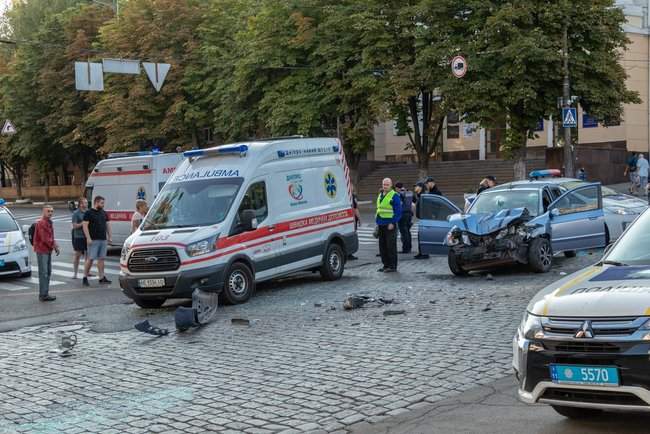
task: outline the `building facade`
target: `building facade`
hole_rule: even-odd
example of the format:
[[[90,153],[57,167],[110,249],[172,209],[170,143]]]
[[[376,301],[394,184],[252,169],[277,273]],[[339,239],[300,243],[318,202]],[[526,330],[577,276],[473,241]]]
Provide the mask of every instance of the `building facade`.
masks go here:
[[[597,122],[578,108],[578,122],[577,135],[579,147],[584,149],[591,147],[624,147],[628,151],[649,153],[650,149],[650,113],[648,105],[650,98],[650,31],[649,22],[650,0],[617,0],[617,5],[623,9],[627,19],[624,29],[630,41],[628,48],[623,54],[621,61],[628,75],[627,84],[629,89],[637,91],[642,99],[641,104],[629,104],[624,106],[624,114],[619,124],[606,126]],[[500,158],[499,148],[502,141],[503,131],[479,129],[474,125],[465,123],[453,112],[447,118],[444,126],[442,155],[431,155],[435,159],[449,160],[486,159]],[[400,135],[392,121],[376,125],[374,133],[374,146],[368,155],[368,159],[382,161],[415,161],[415,153],[408,149],[408,137]],[[528,158],[543,158],[547,149],[557,147],[558,136],[557,123],[546,120],[541,121],[536,132],[537,137],[528,141]]]

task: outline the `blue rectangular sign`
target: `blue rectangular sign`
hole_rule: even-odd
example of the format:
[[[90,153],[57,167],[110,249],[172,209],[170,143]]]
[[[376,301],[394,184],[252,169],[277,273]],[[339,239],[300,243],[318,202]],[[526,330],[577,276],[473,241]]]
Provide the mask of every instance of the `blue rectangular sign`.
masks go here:
[[[575,108],[563,108],[562,111],[563,128],[570,128],[577,127],[577,112]]]
[[[560,384],[591,385],[614,386],[619,386],[618,368],[611,366],[568,365],[564,365],[550,364],[550,370],[551,378],[553,382]]]
[[[598,127],[598,119],[594,117],[590,116],[585,112],[583,112],[582,117],[582,127],[585,128],[593,128]]]

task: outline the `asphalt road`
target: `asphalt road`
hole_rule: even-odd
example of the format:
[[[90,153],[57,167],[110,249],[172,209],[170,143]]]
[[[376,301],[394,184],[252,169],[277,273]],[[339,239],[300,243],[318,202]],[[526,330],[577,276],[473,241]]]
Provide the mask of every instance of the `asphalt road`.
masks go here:
[[[635,413],[604,413],[601,417],[591,418],[587,420],[570,420],[559,415],[549,406],[540,404],[536,405],[525,405],[516,399],[516,384],[514,378],[510,376],[487,385],[475,388],[456,396],[404,414],[390,418],[379,424],[360,423],[352,428],[352,434],[444,434],[451,433],[518,434],[522,433],[535,434],[603,434],[616,433],[620,434],[645,433],[650,432],[650,415]]]

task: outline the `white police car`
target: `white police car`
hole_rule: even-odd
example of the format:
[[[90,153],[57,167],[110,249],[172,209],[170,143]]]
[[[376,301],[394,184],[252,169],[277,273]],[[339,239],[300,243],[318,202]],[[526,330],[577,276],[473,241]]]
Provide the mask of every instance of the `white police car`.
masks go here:
[[[26,277],[31,275],[31,267],[27,242],[24,235],[12,213],[4,206],[5,201],[0,198],[0,276],[19,276]]]

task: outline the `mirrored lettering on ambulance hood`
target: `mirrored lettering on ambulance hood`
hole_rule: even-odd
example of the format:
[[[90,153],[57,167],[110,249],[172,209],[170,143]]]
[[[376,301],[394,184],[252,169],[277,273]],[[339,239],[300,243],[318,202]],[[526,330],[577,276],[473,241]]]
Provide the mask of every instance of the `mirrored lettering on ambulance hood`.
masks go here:
[[[146,216],[142,229],[147,230],[205,226],[221,223],[226,218],[244,178],[213,179],[209,179],[167,183],[156,199]]]

